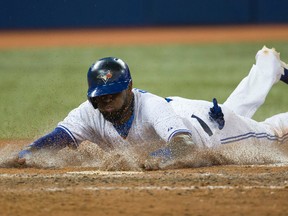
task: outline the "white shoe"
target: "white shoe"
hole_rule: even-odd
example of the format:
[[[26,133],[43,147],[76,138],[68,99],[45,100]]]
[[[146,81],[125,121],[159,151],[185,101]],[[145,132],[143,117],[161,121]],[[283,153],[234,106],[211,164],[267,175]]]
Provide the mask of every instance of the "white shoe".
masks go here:
[[[288,65],[284,62],[280,60],[280,53],[277,53],[273,47],[272,49],[278,54],[279,58],[279,59],[281,66],[280,72],[281,74],[280,80],[288,84]]]
[[[271,77],[271,72],[275,77],[275,82],[277,82],[282,79],[283,76],[288,76],[288,75],[285,75],[285,71],[287,71],[288,69],[288,65],[284,62],[280,60],[280,53],[277,52],[274,48],[270,49],[265,46],[262,49],[257,52],[256,57],[256,64],[260,69],[261,70],[263,75],[265,76],[265,73],[269,74]]]

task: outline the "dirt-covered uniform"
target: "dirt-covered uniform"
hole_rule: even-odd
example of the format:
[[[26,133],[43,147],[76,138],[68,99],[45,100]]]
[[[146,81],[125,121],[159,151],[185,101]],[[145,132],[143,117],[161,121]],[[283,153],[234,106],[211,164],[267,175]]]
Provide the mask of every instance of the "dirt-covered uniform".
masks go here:
[[[65,119],[59,123],[54,132],[39,140],[30,145],[39,148],[46,147],[50,145],[65,147],[68,143],[76,148],[83,140],[88,140],[98,145],[103,149],[106,150],[129,145],[140,145],[144,148],[155,143],[162,143],[163,147],[177,134],[182,133],[190,135],[197,146],[202,147],[215,147],[224,144],[245,142],[247,144],[279,142],[283,143],[288,141],[288,112],[273,116],[262,122],[257,122],[250,118],[263,103],[272,86],[279,81],[284,74],[287,74],[287,68],[286,64],[280,61],[279,54],[274,50],[265,47],[256,54],[256,64],[253,65],[249,73],[240,83],[234,91],[223,104],[219,108],[217,104],[210,102],[198,100],[192,100],[179,97],[171,97],[163,98],[142,90],[134,89],[132,91],[134,95],[134,108],[133,113],[128,121],[120,129],[105,119],[98,109],[94,107],[88,100],[77,108],[71,111]],[[108,73],[99,77],[106,82],[109,78],[109,70]],[[218,111],[217,115],[211,115],[211,108]],[[126,135],[122,135],[123,129]]]

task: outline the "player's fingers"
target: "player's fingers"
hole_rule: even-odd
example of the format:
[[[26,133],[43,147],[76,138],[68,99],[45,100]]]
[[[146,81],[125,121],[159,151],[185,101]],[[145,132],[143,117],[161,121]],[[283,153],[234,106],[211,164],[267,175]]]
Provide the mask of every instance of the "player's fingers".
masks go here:
[[[149,171],[157,170],[161,169],[160,166],[160,164],[159,159],[150,158],[148,159],[144,162],[144,163],[142,167],[144,170]]]
[[[20,165],[24,165],[26,163],[26,159],[24,158],[18,158],[16,159],[16,163],[18,163]]]

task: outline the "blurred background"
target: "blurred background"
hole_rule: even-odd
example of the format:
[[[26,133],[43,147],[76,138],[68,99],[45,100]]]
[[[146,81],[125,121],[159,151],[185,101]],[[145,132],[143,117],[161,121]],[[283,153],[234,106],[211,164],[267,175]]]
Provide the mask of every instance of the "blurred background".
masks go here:
[[[0,29],[38,29],[61,28],[80,28],[103,27],[167,26],[186,25],[208,25],[247,24],[288,23],[288,0],[188,0],[111,0],[107,1],[93,0],[30,0],[26,1],[14,0],[1,0],[0,15]]]

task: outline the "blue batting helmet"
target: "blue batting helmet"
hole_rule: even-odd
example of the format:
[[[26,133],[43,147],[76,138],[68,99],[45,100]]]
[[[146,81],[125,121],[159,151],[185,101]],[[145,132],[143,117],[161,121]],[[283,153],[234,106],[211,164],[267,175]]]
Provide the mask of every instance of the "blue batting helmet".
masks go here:
[[[128,65],[122,60],[118,58],[112,57],[107,57],[101,59],[97,61],[89,68],[87,76],[88,82],[88,90],[87,95],[88,99],[99,96],[118,93],[128,88],[128,86],[132,79],[130,73]]]

